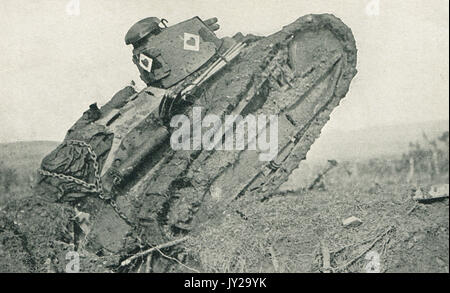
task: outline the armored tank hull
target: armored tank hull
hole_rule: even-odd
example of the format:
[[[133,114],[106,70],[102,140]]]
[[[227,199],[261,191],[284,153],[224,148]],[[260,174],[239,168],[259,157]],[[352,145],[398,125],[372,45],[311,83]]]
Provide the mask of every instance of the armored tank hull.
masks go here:
[[[183,81],[168,89],[148,87],[138,92],[132,87],[127,87],[117,93],[109,102],[99,109],[94,104],[69,131],[63,143],[42,161],[41,178],[36,194],[44,200],[69,205],[90,217],[78,234],[76,246],[99,255],[124,255],[187,235],[194,229],[198,228],[220,210],[226,210],[229,204],[240,197],[250,200],[263,200],[271,196],[302,161],[336,107],[349,90],[350,83],[356,73],[357,50],[351,30],[333,15],[305,15],[275,34],[265,37],[235,35],[233,44],[222,55],[230,54],[230,50],[237,50],[222,68],[211,73],[211,69],[224,57],[213,58]],[[267,150],[253,149],[251,140],[245,140],[243,147],[219,148],[228,130],[232,133],[236,126],[217,128],[207,128],[220,139],[214,142],[214,148],[198,147],[191,141],[186,149],[175,149],[172,139],[177,127],[173,120],[181,115],[194,123],[210,114],[222,118],[231,116],[248,117],[276,117],[276,153],[264,159]],[[272,129],[268,125],[257,129],[258,136]],[[204,76],[208,76],[194,87],[190,86]],[[196,109],[201,111],[200,117],[196,113]]]

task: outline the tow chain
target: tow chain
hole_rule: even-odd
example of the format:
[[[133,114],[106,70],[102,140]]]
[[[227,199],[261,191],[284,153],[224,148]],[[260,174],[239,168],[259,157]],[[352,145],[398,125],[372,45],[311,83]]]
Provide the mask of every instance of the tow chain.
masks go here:
[[[50,172],[42,169],[37,170],[43,176],[53,177],[65,181],[69,182],[74,183],[82,187],[82,192],[92,193],[96,193],[99,198],[103,201],[110,205],[120,218],[124,220],[127,224],[131,226],[135,226],[123,212],[121,211],[116,202],[111,196],[105,196],[101,181],[97,156],[90,145],[84,141],[75,140],[71,140],[64,142],[67,145],[77,145],[83,147],[85,147],[90,155],[90,157],[93,162],[94,173],[95,179],[95,183],[89,183],[83,180],[68,175]]]

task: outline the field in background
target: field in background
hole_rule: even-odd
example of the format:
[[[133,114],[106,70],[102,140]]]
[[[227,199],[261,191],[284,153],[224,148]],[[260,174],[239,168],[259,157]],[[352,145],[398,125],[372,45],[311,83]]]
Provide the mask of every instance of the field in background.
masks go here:
[[[42,158],[58,145],[56,142],[38,141],[32,142],[20,142],[0,144],[0,207],[9,197],[20,197],[29,195],[36,178],[36,170],[39,168]]]
[[[378,158],[395,157],[400,155],[409,151],[409,142],[425,145],[426,141],[424,140],[423,133],[432,138],[438,137],[444,132],[449,130],[449,120],[434,121],[410,124],[402,124],[373,127],[356,130],[345,131],[331,128],[326,124],[321,135],[312,147],[307,156],[307,162],[312,163],[320,162],[329,159],[334,159],[339,161],[343,161],[347,160],[351,161]]]
[[[183,259],[186,264],[206,272],[318,272],[324,270],[324,248],[330,255],[329,270],[340,272],[363,272],[377,263],[380,272],[449,272],[449,216],[448,199],[430,204],[418,204],[411,200],[413,189],[439,183],[449,183],[449,144],[448,131],[424,135],[421,133],[400,147],[394,145],[400,152],[377,153],[375,157],[355,158],[332,157],[329,152],[319,160],[308,160],[300,165],[280,192],[262,201],[242,197],[226,214],[222,214],[203,225],[201,230],[195,231],[185,246],[189,256]],[[53,142],[0,144],[0,210],[13,198],[32,196],[32,186],[35,182],[35,172],[42,158],[58,145]],[[346,228],[342,227],[342,220],[354,215],[363,221],[359,227]],[[367,258],[368,252],[375,252],[377,257]],[[188,268],[180,266],[176,270],[189,272]],[[366,145],[366,153],[370,154],[370,145]],[[346,144],[342,144],[335,149],[342,148]],[[358,149],[365,147],[359,144]]]

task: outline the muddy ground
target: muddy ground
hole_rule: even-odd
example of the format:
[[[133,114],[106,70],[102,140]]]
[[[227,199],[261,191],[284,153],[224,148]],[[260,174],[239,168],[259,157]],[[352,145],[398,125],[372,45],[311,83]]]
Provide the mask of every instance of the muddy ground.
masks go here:
[[[325,190],[287,192],[274,195],[270,200],[257,204],[252,203],[235,205],[244,216],[245,220],[238,213],[229,213],[222,222],[209,226],[192,241],[191,252],[198,252],[200,262],[207,265],[205,271],[228,272],[324,272],[323,253],[324,247],[330,252],[330,267],[327,271],[338,272],[366,272],[368,264],[373,260],[370,256],[376,254],[379,259],[378,271],[387,273],[402,272],[449,272],[449,212],[448,199],[428,204],[418,204],[411,199],[412,184],[372,181],[352,178],[338,182],[328,182]],[[356,227],[343,227],[342,220],[352,215],[362,219],[362,224]],[[448,177],[436,181],[448,181]]]
[[[426,204],[418,204],[411,199],[412,189],[416,186],[425,186],[436,183],[448,183],[448,173],[432,178],[426,174],[420,176],[413,182],[407,183],[403,174],[387,176],[383,174],[348,174],[339,166],[325,177],[320,188],[313,190],[294,190],[274,193],[271,198],[262,202],[258,199],[242,198],[233,204],[225,211],[218,211],[216,215],[193,232],[188,240],[175,247],[153,252],[153,258],[157,259],[161,252],[177,260],[164,257],[152,261],[151,272],[169,271],[174,272],[314,272],[366,272],[379,259],[375,269],[385,273],[402,272],[449,272],[449,210],[448,199]],[[75,249],[69,243],[73,242],[71,220],[75,215],[72,208],[59,204],[39,203],[26,188],[21,194],[19,185],[7,194],[2,193],[0,217],[0,272],[51,272],[64,271],[67,264],[66,253]],[[138,251],[131,252],[127,255],[94,255],[80,250],[80,272],[101,272],[126,271],[119,263]],[[342,224],[342,220],[354,215],[362,220],[361,226],[345,228]],[[132,262],[134,271],[145,271],[146,256]],[[330,253],[330,267],[324,266],[324,249]]]

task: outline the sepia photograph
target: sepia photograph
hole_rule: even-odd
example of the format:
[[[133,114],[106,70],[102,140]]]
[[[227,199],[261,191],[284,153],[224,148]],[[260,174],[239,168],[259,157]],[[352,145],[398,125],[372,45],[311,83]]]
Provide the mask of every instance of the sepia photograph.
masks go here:
[[[449,273],[449,2],[445,0],[189,0],[1,0],[0,5],[0,230],[0,273],[180,273],[175,288],[203,288],[208,290],[274,287],[273,278],[291,273],[341,274],[350,273]]]

